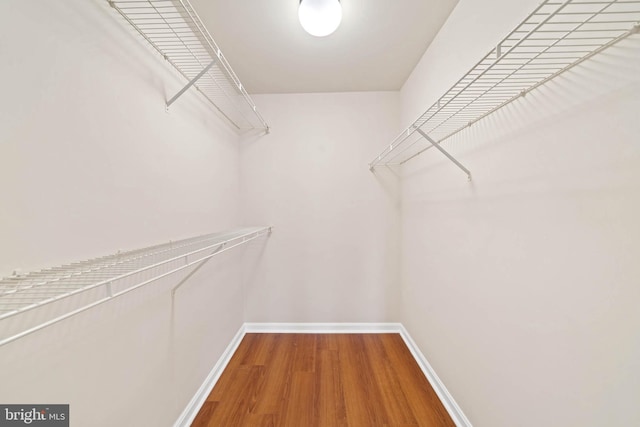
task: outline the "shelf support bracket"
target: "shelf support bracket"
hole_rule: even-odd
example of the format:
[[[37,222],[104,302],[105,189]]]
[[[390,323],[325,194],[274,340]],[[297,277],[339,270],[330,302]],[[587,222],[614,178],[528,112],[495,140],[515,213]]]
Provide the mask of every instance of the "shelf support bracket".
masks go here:
[[[443,154],[457,166],[467,174],[469,182],[471,179],[471,172],[452,156],[446,151],[435,141],[419,128],[416,127],[415,130],[428,141],[431,145],[437,149]]]
[[[217,59],[213,59],[211,63],[204,68],[201,72],[190,81],[176,94],[165,104],[167,108],[181,96],[185,92],[193,85],[206,73],[210,70],[212,66],[216,63]]]

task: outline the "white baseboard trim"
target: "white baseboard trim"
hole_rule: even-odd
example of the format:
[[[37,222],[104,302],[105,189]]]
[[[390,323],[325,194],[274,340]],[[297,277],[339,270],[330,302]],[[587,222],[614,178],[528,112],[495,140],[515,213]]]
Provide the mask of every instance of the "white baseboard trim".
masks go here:
[[[205,402],[207,398],[241,342],[245,334],[245,326],[243,324],[238,331],[217,362],[208,375],[205,380],[180,416],[175,423],[173,427],[190,427],[198,412]]]
[[[398,323],[245,323],[245,331],[248,333],[321,333],[325,334],[336,333],[399,333],[402,325]]]
[[[192,422],[221,375],[246,333],[396,333],[400,334],[413,356],[454,422],[459,427],[473,427],[435,372],[407,331],[401,323],[245,323],[239,330],[227,348],[174,425],[174,427],[188,427]]]
[[[459,427],[472,427],[472,425],[453,398],[428,361],[411,337],[408,332],[402,324],[400,324],[400,334],[413,356],[442,403],[454,422]]]

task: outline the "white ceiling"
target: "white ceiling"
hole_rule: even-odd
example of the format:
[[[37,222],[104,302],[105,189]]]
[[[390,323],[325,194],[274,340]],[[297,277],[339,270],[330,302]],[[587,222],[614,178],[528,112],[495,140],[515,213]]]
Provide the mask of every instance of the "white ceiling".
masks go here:
[[[194,7],[249,93],[290,93],[399,90],[456,4],[459,0],[340,0],[343,7],[343,21],[336,32],[324,38],[316,38],[306,33],[299,24],[297,16],[298,0],[190,0]]]

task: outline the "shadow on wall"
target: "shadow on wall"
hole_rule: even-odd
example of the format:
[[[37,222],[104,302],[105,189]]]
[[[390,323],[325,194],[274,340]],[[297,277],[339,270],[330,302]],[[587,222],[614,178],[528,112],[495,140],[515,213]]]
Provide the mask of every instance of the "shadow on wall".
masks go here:
[[[243,268],[242,273],[243,310],[243,320],[248,322],[247,315],[247,296],[252,290],[252,284],[257,283],[257,275],[266,273],[260,269],[260,265],[265,263],[265,253],[267,249],[267,245],[262,242],[252,242],[243,250],[242,261]],[[269,240],[273,239],[275,235],[270,235]]]
[[[401,174],[398,166],[393,166],[381,165],[370,171],[379,185],[383,189],[385,193],[394,203],[397,208],[401,208]]]

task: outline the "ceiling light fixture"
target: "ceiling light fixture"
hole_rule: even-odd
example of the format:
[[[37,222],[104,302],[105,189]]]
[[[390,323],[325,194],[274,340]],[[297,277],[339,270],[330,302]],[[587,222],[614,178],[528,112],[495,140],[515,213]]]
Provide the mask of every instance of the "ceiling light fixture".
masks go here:
[[[309,34],[318,37],[326,36],[334,32],[340,24],[342,17],[342,8],[339,0],[300,0],[298,12],[299,19],[302,26]]]

